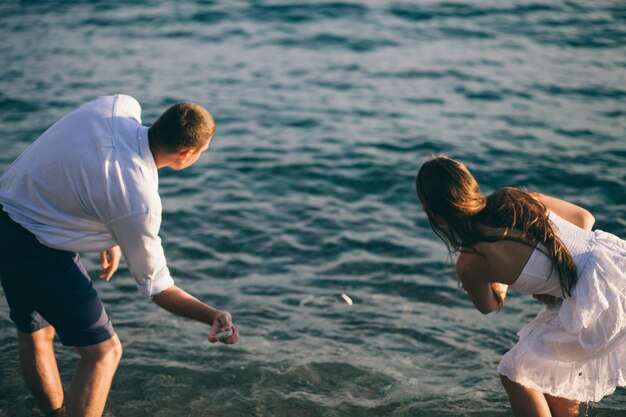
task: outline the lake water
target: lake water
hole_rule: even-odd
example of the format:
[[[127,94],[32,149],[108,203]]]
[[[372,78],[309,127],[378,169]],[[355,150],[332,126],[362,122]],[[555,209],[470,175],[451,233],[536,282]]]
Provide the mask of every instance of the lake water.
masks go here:
[[[206,326],[173,317],[140,297],[125,267],[108,283],[95,283],[126,349],[105,410],[108,417],[265,416],[510,416],[508,402],[495,369],[501,355],[516,342],[516,331],[542,307],[529,297],[511,295],[504,310],[486,317],[475,311],[457,282],[445,247],[436,239],[416,201],[413,182],[417,167],[432,154],[445,153],[465,161],[487,192],[504,185],[521,186],[570,200],[594,212],[598,227],[626,238],[626,2],[617,0],[479,1],[206,1],[20,1],[0,3],[0,172],[51,124],[67,112],[98,95],[126,92],[142,102],[144,123],[148,125],[170,104],[184,99],[202,103],[213,113],[219,125],[209,152],[194,166],[180,173],[162,171],[161,188],[164,211],[162,233],[170,267],[178,284],[207,302],[231,312],[243,335],[237,346],[209,345]],[[35,404],[19,376],[14,330],[4,296],[0,297],[0,417],[36,416]],[[589,416],[626,416],[626,390],[621,390],[588,408]],[[59,345],[58,358],[64,382],[69,383],[78,354]],[[84,261],[96,276],[96,257],[86,253]],[[355,302],[349,306],[340,294],[345,293]]]

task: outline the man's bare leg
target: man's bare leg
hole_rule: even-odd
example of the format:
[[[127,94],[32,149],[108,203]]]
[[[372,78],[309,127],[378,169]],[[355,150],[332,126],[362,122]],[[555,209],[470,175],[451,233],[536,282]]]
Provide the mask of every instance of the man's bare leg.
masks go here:
[[[67,417],[100,417],[103,412],[114,375],[122,355],[122,347],[118,337],[115,333],[110,339],[95,345],[90,346],[76,347],[81,357],[74,375],[66,399]]]
[[[580,402],[575,400],[570,400],[563,398],[559,397],[555,397],[544,393],[544,395],[548,404],[553,417],[575,417],[579,416],[579,412]]]
[[[508,395],[513,412],[516,417],[551,417],[552,415],[548,404],[544,394],[533,389],[526,387],[511,380],[505,376],[500,375],[502,383]]]
[[[53,342],[55,334],[55,330],[51,325],[32,333],[23,333],[18,331],[18,338],[20,365],[26,384],[34,396],[38,406],[43,413],[48,414],[60,409],[63,405],[64,397],[63,389],[54,351]]]

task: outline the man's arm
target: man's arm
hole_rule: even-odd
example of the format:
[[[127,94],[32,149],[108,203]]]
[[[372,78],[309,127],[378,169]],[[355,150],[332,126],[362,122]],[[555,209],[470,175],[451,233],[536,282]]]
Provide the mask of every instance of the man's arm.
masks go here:
[[[100,253],[100,260],[102,269],[98,277],[108,282],[117,270],[121,259],[121,251],[120,246],[116,245],[107,250]]]
[[[167,267],[166,260],[158,233],[160,217],[147,213],[142,215],[127,216],[116,220],[109,225],[112,234],[118,243],[125,260],[132,274],[136,281],[141,294],[152,299],[157,305],[174,314],[202,322],[212,326],[208,339],[213,343],[219,341],[230,344],[236,342],[239,337],[238,330],[232,323],[231,315],[225,311],[218,310],[203,303],[180,288],[176,287]],[[229,337],[219,338],[215,334],[232,329],[233,334]]]
[[[118,244],[128,267],[137,284],[139,292],[146,298],[151,298],[174,284],[168,268],[161,240],[158,234],[160,223],[160,216],[154,212],[123,217],[109,223],[108,227],[113,237]]]
[[[595,219],[591,213],[585,209],[572,203],[553,197],[534,192],[530,194],[545,205],[548,209],[564,219],[574,224],[583,229],[591,231],[595,222]]]
[[[204,303],[177,286],[173,285],[152,298],[155,304],[164,309],[176,315],[198,321],[213,326],[208,338],[208,340],[213,343],[220,341],[229,344],[235,343],[239,338],[239,332],[237,327],[233,325],[230,313],[216,309]],[[221,340],[215,334],[233,329],[233,334],[229,337]]]

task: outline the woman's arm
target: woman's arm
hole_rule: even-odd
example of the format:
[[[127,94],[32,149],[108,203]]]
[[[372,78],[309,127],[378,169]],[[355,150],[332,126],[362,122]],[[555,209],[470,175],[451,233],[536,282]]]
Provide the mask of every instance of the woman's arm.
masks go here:
[[[574,224],[583,229],[591,231],[595,222],[595,219],[591,213],[585,209],[572,203],[553,197],[534,192],[530,194],[545,205],[548,209],[564,219]]]
[[[490,282],[485,278],[490,276],[490,264],[487,258],[478,254],[468,253],[462,253],[458,260],[456,265],[457,273],[464,289],[465,289],[474,305],[481,313],[487,314],[502,307],[508,286],[504,284],[494,282]]]

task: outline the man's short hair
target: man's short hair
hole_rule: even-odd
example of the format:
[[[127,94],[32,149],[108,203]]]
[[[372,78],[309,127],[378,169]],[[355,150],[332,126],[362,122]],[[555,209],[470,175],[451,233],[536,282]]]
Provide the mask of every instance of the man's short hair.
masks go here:
[[[210,113],[204,108],[196,103],[188,102],[181,102],[173,105],[163,112],[160,116],[149,129],[149,139],[152,146],[167,152],[176,152],[184,148],[198,148],[204,146],[211,137],[215,131],[216,127],[214,119]]]

